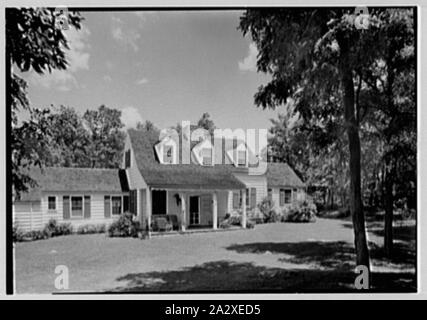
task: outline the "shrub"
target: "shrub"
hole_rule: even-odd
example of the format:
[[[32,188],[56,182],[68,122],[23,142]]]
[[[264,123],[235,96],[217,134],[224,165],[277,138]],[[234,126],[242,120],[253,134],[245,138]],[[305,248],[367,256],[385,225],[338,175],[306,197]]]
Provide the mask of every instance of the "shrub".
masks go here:
[[[51,236],[50,235],[47,231],[48,230],[42,229],[44,230],[33,230],[25,233],[24,236],[25,239],[34,240],[38,240],[47,239]]]
[[[284,221],[289,222],[314,222],[315,220],[315,216],[317,212],[316,207],[313,203],[310,203],[306,201],[301,201],[303,202],[299,202],[296,204],[291,206],[286,214],[283,215],[284,219]]]
[[[58,224],[56,220],[51,218],[44,228],[43,231],[48,237],[51,237],[63,235],[68,235],[72,233],[73,232],[73,228],[71,224],[72,223],[64,223]]]
[[[13,226],[13,242],[20,242],[24,240],[25,232],[17,226],[15,226],[17,225]]]
[[[85,224],[87,225],[82,225],[78,227],[77,232],[79,234],[90,234],[101,233],[105,233],[106,229],[106,225],[104,224]]]
[[[258,204],[258,208],[261,213],[262,213],[264,222],[268,223],[269,222],[277,222],[279,217],[274,209],[274,201],[273,201],[267,197],[266,197],[259,203]]]
[[[132,213],[127,212],[123,214],[120,218],[112,223],[108,228],[108,236],[113,237],[137,237],[140,230],[141,232],[140,224],[138,221],[134,221]]]
[[[225,219],[220,223],[219,227],[222,228],[229,228],[232,226],[241,226],[242,222],[242,218],[241,215],[235,215],[229,216],[231,215],[227,214]],[[250,219],[247,219],[246,223],[246,227],[249,228],[254,228],[255,224],[255,222]]]

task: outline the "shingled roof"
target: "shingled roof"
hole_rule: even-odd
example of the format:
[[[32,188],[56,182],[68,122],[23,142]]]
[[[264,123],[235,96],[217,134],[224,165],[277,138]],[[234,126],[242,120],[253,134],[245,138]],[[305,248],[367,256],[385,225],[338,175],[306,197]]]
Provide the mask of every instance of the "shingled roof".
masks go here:
[[[269,187],[305,187],[305,185],[290,166],[286,163],[268,163],[267,168],[267,183]]]
[[[124,170],[114,169],[82,168],[47,167],[42,169],[35,167],[29,170],[29,175],[37,182],[37,186],[31,188],[28,192],[22,193],[20,201],[40,200],[41,192],[60,192],[64,193],[69,192],[120,192],[129,190],[125,172]]]
[[[158,134],[151,132],[146,132],[130,129],[128,131],[137,165],[146,183],[151,187],[155,187],[189,189],[242,189],[246,186],[232,174],[231,167],[226,165],[204,166],[193,164],[160,164],[156,155],[154,146],[159,140]]]

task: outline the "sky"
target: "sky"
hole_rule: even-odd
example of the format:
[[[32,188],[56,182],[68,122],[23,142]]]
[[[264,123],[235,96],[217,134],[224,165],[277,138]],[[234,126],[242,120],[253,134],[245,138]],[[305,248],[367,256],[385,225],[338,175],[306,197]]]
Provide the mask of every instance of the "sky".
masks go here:
[[[127,127],[134,127],[138,121],[151,120],[158,128],[164,128],[185,120],[196,122],[204,112],[208,112],[218,128],[270,128],[270,119],[277,117],[278,111],[264,110],[255,106],[253,97],[260,85],[268,82],[269,76],[255,72],[257,50],[254,44],[237,29],[242,11],[129,11],[125,12],[81,12],[84,18],[82,30],[69,29],[65,32],[71,48],[66,54],[70,64],[68,69],[41,76],[31,73],[24,76],[29,82],[29,96],[32,106],[40,108],[63,105],[73,107],[80,113],[104,105],[122,110],[122,120]]]

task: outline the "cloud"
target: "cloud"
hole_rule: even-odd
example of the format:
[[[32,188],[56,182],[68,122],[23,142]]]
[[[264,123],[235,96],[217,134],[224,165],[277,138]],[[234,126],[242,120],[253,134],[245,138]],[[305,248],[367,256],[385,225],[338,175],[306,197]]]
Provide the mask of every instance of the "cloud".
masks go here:
[[[88,53],[89,45],[89,39],[90,33],[87,27],[83,27],[79,30],[72,28],[63,32],[67,39],[70,50],[65,50],[65,54],[68,64],[67,70],[61,70],[53,69],[51,73],[47,73],[40,75],[34,72],[29,73],[28,78],[30,84],[47,88],[55,88],[61,91],[67,91],[80,86],[76,79],[75,74],[80,71],[89,69],[89,62],[90,54]]]
[[[107,75],[104,75],[103,78],[103,80],[107,82],[111,82],[112,80],[111,76]]]
[[[125,26],[123,20],[117,17],[113,17],[112,29],[111,30],[113,38],[120,44],[131,48],[135,51],[139,50],[138,42],[140,35],[137,30],[128,26]]]
[[[239,69],[242,71],[250,71],[255,72],[257,71],[256,66],[258,51],[256,45],[252,42],[249,46],[248,55],[242,60],[238,62]]]
[[[139,122],[143,123],[143,119],[138,110],[138,109],[132,106],[129,106],[122,109],[121,108],[122,114],[121,119],[126,128],[135,128],[138,123]]]
[[[143,85],[149,82],[147,78],[142,78],[138,80],[137,79],[136,84],[141,85]]]

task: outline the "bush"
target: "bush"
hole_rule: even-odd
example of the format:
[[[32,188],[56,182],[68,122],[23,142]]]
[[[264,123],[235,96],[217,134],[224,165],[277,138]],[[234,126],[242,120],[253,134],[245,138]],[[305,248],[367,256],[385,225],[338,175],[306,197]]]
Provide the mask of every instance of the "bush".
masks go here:
[[[25,233],[24,235],[24,239],[33,240],[38,240],[47,239],[51,236],[50,235],[47,231],[48,230],[42,229],[44,230],[33,230]]]
[[[13,238],[13,242],[20,242],[24,240],[25,232],[24,232],[17,226],[13,226],[13,232],[12,236]]]
[[[104,224],[85,224],[87,225],[82,225],[78,227],[77,232],[79,234],[88,234],[105,233],[106,229],[106,225]]]
[[[128,212],[123,214],[120,218],[112,223],[108,228],[108,236],[113,237],[138,237],[138,232],[141,231],[140,223],[133,220],[133,214]]]
[[[229,228],[232,226],[241,226],[242,224],[242,217],[239,215],[235,215],[231,216],[228,214],[227,214],[224,220],[220,223],[219,227],[222,228]],[[254,228],[255,224],[255,222],[250,219],[247,219],[246,223],[246,227],[249,228]]]
[[[310,203],[306,201],[301,201],[303,202],[298,202],[298,203],[291,206],[283,216],[283,220],[287,222],[314,222],[315,220],[315,216],[317,212],[316,205],[312,203]]]
[[[49,237],[51,237],[63,235],[68,235],[72,233],[73,232],[73,228],[71,224],[72,223],[64,223],[58,224],[56,220],[54,219],[50,219],[48,223],[47,223],[42,231]]]
[[[267,223],[272,222],[276,222],[280,219],[279,218],[275,210],[274,209],[274,201],[273,201],[267,197],[266,197],[259,203],[258,204],[258,208],[261,213],[262,213],[264,222]]]

